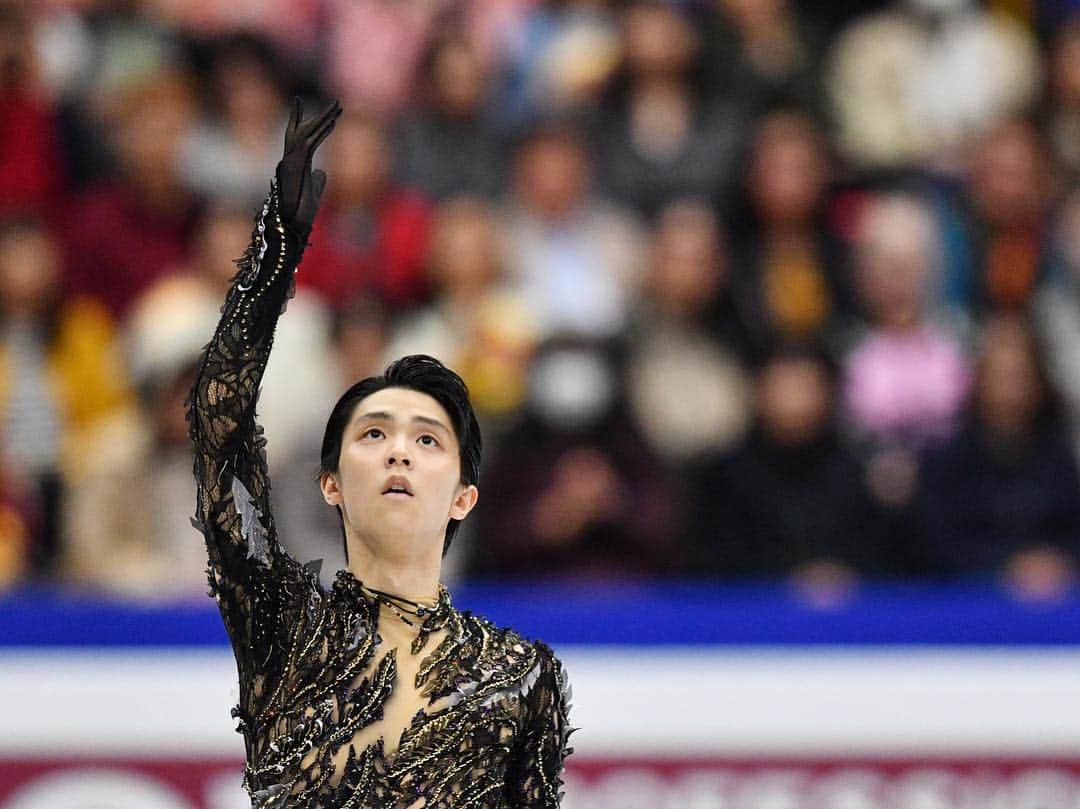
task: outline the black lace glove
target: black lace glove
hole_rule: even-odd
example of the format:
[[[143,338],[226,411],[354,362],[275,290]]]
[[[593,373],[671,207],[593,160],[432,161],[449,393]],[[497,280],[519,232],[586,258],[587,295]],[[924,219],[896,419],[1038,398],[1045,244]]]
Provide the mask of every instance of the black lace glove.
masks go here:
[[[283,223],[306,240],[312,228],[321,195],[326,183],[326,173],[320,170],[312,170],[312,159],[317,148],[333,129],[343,109],[336,100],[318,115],[303,121],[303,102],[297,96],[293,103],[293,107],[285,134],[284,154],[276,169],[280,198],[280,211]]]

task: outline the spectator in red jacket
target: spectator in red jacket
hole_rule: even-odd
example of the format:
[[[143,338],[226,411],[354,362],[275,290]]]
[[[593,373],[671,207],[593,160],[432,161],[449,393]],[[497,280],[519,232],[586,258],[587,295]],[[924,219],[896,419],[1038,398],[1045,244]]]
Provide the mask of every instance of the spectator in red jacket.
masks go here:
[[[328,186],[297,281],[321,293],[330,305],[339,306],[361,293],[380,295],[394,308],[408,308],[421,300],[425,293],[424,262],[428,247],[431,207],[422,194],[396,184],[391,179],[392,154],[384,127],[378,120],[360,112],[346,112],[338,121],[334,138],[327,145],[327,173],[333,178]]]
[[[185,258],[195,223],[196,199],[182,186],[177,168],[182,141],[194,118],[194,99],[186,79],[176,74],[158,77],[128,92],[119,106],[112,137],[119,169],[117,174],[93,186],[76,199],[67,213],[66,238],[69,293],[87,294],[103,302],[119,318],[123,318],[134,299]]]
[[[60,196],[64,183],[64,174],[54,112],[39,83],[38,68],[29,21],[14,7],[0,7],[0,119],[3,123],[0,127],[0,213],[25,212],[44,216],[49,214]]]

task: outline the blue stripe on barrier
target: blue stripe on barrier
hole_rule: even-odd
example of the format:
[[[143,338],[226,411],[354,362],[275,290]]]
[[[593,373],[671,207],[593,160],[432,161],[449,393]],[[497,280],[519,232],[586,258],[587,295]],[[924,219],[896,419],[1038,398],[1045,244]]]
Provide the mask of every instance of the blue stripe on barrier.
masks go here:
[[[861,587],[849,599],[831,607],[817,607],[789,588],[773,584],[722,585],[696,582],[672,582],[640,584],[501,584],[474,582],[454,587],[454,604],[553,644],[726,645],[1032,645],[1055,646],[1080,644],[1080,591],[1053,603],[1034,604],[1021,601],[995,585],[984,583],[948,584],[878,583]],[[0,597],[0,646],[216,646],[228,643],[215,606],[210,600],[144,607],[38,586],[11,591]]]

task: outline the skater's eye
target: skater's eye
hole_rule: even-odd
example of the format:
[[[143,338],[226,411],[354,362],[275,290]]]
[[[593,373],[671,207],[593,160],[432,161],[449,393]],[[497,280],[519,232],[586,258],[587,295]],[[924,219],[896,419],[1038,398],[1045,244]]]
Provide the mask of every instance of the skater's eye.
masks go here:
[[[439,446],[438,440],[433,436],[429,434],[424,434],[417,439],[418,441],[426,446]]]

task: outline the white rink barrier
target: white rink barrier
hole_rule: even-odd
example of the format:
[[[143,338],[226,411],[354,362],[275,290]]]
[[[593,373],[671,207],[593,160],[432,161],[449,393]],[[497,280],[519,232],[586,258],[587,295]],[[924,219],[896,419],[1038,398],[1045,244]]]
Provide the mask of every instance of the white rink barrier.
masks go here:
[[[574,734],[566,809],[1021,809],[1077,809],[1080,805],[1080,651],[1069,648],[899,647],[569,647],[557,647],[573,687],[572,724],[583,728]],[[228,714],[237,697],[235,666],[228,649],[5,649],[0,659],[0,809],[136,809],[238,809],[247,803],[238,781],[244,746]]]

